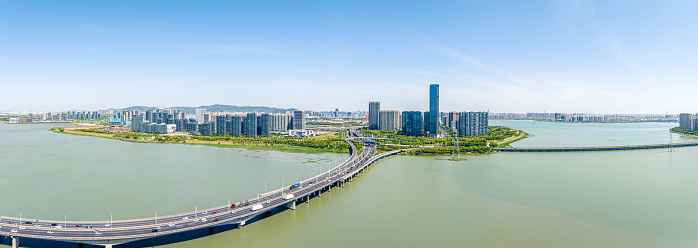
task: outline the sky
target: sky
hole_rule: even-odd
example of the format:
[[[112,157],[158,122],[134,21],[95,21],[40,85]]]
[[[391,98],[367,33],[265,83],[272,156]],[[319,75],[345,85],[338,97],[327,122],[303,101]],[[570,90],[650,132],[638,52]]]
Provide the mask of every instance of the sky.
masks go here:
[[[169,107],[219,104],[324,110],[368,110],[368,101],[381,101],[381,109],[428,111],[428,84],[440,84],[440,111],[639,113],[665,113],[698,112],[696,93],[698,88],[698,1],[689,0],[641,1],[614,0],[594,1],[407,1],[66,1],[0,0],[0,111],[44,111],[95,110],[139,105]]]

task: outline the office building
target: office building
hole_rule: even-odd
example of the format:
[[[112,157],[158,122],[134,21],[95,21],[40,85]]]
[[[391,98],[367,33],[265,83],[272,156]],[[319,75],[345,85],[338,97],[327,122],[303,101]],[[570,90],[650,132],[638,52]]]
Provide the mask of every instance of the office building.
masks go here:
[[[439,123],[440,116],[439,107],[439,84],[431,84],[429,94],[429,106],[430,104],[429,110],[427,132],[428,136],[438,137]]]
[[[379,128],[380,102],[374,101],[373,102],[369,102],[369,111],[368,124],[368,128],[372,130],[378,130]]]
[[[396,110],[381,110],[379,114],[379,129],[382,130],[394,130],[400,128],[400,112]]]
[[[402,113],[401,122],[402,134],[408,136],[413,136],[417,137],[422,135],[422,118],[423,120],[422,112],[418,111],[406,111]]]
[[[245,118],[244,121],[244,135],[251,137],[253,137],[257,136],[257,114],[255,113],[248,113]]]
[[[294,110],[293,113],[293,130],[304,130],[305,128],[305,115],[304,111],[300,110]]]
[[[204,114],[206,113],[206,109],[196,109],[195,112],[195,117],[197,121],[197,124],[203,124],[205,122],[204,119]]]
[[[488,133],[488,112],[462,112],[460,115],[460,119],[459,124],[458,133],[460,137],[464,137],[484,135]]]

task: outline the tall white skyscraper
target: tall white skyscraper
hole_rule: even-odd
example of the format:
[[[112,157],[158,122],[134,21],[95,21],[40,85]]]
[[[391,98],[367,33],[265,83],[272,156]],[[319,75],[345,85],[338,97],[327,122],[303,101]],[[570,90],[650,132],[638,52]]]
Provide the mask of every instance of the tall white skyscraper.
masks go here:
[[[197,124],[203,124],[204,122],[204,114],[207,112],[206,109],[196,109],[195,112],[195,117],[197,121]]]

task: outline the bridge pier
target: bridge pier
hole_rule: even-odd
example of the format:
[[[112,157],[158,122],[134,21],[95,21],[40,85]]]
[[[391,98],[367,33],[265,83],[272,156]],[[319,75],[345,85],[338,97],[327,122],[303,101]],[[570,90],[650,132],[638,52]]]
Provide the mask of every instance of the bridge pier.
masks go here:
[[[105,248],[111,248],[114,246],[111,244],[107,244],[106,243]]]
[[[19,246],[19,237],[14,236],[10,237],[12,238],[12,248],[18,248]]]
[[[84,246],[84,244],[82,243],[78,243],[78,248],[83,248]]]
[[[294,210],[296,209],[296,201],[294,201],[296,200],[292,201],[286,204],[287,208]]]
[[[208,233],[209,235],[214,234],[214,227],[209,227],[208,229]]]

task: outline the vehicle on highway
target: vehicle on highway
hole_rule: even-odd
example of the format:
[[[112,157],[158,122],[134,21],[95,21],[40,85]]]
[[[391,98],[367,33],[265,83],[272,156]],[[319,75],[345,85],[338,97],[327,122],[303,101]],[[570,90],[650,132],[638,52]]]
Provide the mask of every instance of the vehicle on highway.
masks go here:
[[[85,226],[85,228],[92,228],[92,226]]]
[[[58,228],[62,228],[62,226],[60,225],[58,225],[54,227]]]
[[[158,232],[158,229],[152,229],[151,232]]]
[[[12,233],[16,233],[19,231],[15,229],[12,229],[11,231]]]
[[[41,227],[41,225],[39,224],[34,224],[35,227]]]
[[[99,230],[95,229],[93,229],[92,232],[96,234],[101,234]]]
[[[103,226],[108,227],[112,226],[110,225],[112,224],[106,224]]]
[[[23,226],[18,227],[21,229],[25,229],[25,227]]]
[[[51,231],[47,231],[47,234],[53,234],[55,232]]]
[[[75,227],[82,227],[82,225],[80,224],[76,224]]]
[[[219,221],[219,219],[214,219],[214,223],[215,222]]]
[[[172,227],[176,225],[173,223],[171,223],[167,226]]]
[[[51,226],[58,226],[58,224],[56,223],[51,223]]]
[[[215,211],[211,214],[215,214],[213,215],[217,214],[217,211]]]
[[[93,234],[98,235],[103,234],[100,232],[96,232]]]
[[[208,220],[206,218],[202,218],[201,221],[201,222],[205,222]]]
[[[236,206],[237,205],[233,203],[232,205],[231,203],[231,208],[235,208]]]
[[[293,194],[287,194],[282,197],[286,200],[292,199],[294,196]]]
[[[190,218],[186,217],[183,217],[183,220],[188,220]]]
[[[254,204],[256,205],[252,205],[251,210],[251,211],[255,211],[259,210],[263,208],[263,205],[261,204]]]
[[[23,223],[29,225],[33,224],[31,221],[26,221]]]
[[[296,184],[291,185],[289,189],[294,189],[300,187],[300,183],[296,183]]]

